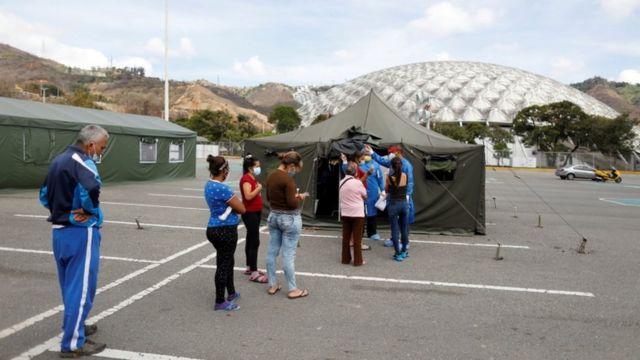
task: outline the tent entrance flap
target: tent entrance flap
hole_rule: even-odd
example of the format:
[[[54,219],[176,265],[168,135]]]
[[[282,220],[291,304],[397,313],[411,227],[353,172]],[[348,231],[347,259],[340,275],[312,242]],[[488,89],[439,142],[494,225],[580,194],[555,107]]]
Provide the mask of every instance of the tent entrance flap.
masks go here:
[[[318,162],[316,189],[316,195],[315,217],[319,218],[331,219],[338,220],[339,196],[339,182],[341,175],[341,163],[338,159],[320,158]]]

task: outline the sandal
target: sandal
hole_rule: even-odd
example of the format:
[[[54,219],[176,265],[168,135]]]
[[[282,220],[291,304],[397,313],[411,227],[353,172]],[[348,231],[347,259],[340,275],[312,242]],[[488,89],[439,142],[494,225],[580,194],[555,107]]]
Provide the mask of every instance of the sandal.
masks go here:
[[[307,289],[302,289],[304,290],[300,290],[300,293],[296,295],[293,295],[291,291],[288,295],[289,300],[290,299],[294,299],[306,297],[310,294],[309,293]]]
[[[263,273],[258,273],[258,275],[257,276],[253,276],[253,275],[249,277],[249,281],[255,282],[258,283],[267,283],[268,281],[268,277]]]
[[[268,292],[269,295],[274,295],[279,291],[281,290],[282,286],[278,284],[274,287],[270,287],[267,292]]]
[[[252,272],[248,266],[246,269],[246,270],[243,271],[243,275],[251,275],[252,273]]]

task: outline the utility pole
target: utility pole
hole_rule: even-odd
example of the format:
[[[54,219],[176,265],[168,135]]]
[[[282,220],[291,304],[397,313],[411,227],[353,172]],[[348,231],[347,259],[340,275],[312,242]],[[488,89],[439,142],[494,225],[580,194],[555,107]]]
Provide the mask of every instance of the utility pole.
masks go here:
[[[164,75],[165,79],[164,98],[164,119],[169,122],[169,91],[168,68],[168,1],[170,0],[165,0],[165,39],[164,43],[165,47],[164,52]]]

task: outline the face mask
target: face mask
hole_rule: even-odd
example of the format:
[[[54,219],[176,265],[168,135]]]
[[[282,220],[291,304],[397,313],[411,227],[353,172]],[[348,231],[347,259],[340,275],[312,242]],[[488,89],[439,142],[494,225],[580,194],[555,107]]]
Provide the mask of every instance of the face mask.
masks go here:
[[[260,167],[256,167],[254,168],[253,169],[253,174],[257,176],[261,174],[261,169]]]
[[[293,170],[288,170],[288,175],[292,177],[295,176],[296,172],[295,169],[291,169]]]
[[[365,162],[370,162],[372,159],[372,157],[370,156],[365,156],[364,159]]]
[[[102,155],[98,155],[97,153],[92,154],[94,155],[90,155],[91,159],[96,163],[100,162],[102,157]]]
[[[366,162],[363,160],[362,160],[358,163],[361,165],[362,165]]]
[[[391,160],[395,157],[396,157],[395,153],[391,153],[388,155],[388,159]]]

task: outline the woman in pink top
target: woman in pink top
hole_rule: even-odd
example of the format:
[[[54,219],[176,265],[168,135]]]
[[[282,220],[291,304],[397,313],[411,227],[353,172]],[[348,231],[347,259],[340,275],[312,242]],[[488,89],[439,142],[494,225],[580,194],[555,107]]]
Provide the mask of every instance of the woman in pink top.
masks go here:
[[[347,176],[340,182],[339,190],[340,206],[340,213],[342,224],[342,264],[350,264],[352,259],[350,242],[353,237],[353,266],[359,266],[365,263],[362,256],[362,238],[365,216],[364,201],[367,197],[367,192],[362,182],[354,177],[356,175],[357,165],[353,163],[349,163],[345,171]]]

